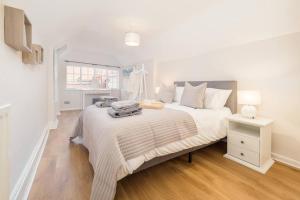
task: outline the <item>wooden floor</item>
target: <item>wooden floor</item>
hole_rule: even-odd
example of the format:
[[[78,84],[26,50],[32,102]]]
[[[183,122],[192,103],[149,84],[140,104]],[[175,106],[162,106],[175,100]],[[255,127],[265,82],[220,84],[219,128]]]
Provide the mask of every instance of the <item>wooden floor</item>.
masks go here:
[[[194,200],[198,199],[209,200],[237,200],[260,199],[268,200],[275,199],[300,199],[300,171],[283,165],[276,162],[269,172],[265,176],[222,157],[226,150],[224,143],[220,143],[195,152],[193,158],[193,164],[187,163],[187,156],[183,156],[127,177],[118,182],[116,200],[172,200],[179,199]],[[89,198],[93,176],[93,171],[88,161],[88,152],[82,145],[69,144],[68,138],[74,127],[79,112],[63,112],[60,117],[58,129],[51,132],[32,187],[29,197],[30,200],[87,200]]]

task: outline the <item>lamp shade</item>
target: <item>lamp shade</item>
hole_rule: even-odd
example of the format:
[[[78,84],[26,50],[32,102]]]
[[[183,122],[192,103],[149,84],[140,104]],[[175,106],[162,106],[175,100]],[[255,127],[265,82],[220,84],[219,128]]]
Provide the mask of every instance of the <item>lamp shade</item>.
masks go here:
[[[238,104],[247,105],[257,105],[261,104],[261,96],[259,91],[252,91],[244,90],[242,91],[238,91]]]
[[[140,44],[140,35],[138,33],[132,32],[128,32],[127,34],[126,32],[125,39],[125,44],[128,46],[139,46]]]

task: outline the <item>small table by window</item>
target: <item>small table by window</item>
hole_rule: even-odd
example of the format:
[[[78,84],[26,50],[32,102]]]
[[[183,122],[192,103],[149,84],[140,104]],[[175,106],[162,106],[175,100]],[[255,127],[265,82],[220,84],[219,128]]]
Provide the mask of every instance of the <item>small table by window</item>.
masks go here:
[[[92,98],[93,96],[96,97],[106,96],[111,95],[111,90],[109,89],[100,89],[98,90],[82,90],[82,109],[84,110],[87,106],[92,104]],[[87,98],[91,99],[89,100],[91,101],[87,101]]]

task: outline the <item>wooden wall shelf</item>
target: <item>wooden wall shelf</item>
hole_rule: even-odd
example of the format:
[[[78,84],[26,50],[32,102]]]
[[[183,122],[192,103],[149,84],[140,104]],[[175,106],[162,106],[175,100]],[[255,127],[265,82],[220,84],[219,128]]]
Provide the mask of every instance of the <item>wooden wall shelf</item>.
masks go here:
[[[40,45],[34,44],[32,44],[31,52],[22,52],[22,60],[24,64],[42,64],[43,62],[43,49]]]
[[[25,14],[23,10],[7,6],[5,6],[4,11],[4,37],[5,43],[16,50],[24,52],[31,52],[32,38],[32,26],[29,20]]]

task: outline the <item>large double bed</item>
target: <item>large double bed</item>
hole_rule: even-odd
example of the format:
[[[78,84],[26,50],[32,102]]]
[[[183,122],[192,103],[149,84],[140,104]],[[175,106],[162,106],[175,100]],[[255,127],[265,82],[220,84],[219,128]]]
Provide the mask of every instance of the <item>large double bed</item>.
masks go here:
[[[233,90],[226,103],[225,107],[218,109],[196,109],[180,105],[178,102],[166,104],[164,108],[160,110],[144,109],[141,115],[132,116],[118,119],[112,118],[107,114],[107,108],[99,108],[95,106],[91,106],[87,108],[82,112],[75,131],[73,137],[82,136],[83,144],[89,151],[89,160],[93,167],[94,171],[94,177],[91,198],[93,200],[109,200],[113,199],[115,194],[117,181],[128,175],[158,164],[165,161],[181,155],[190,153],[196,150],[216,142],[226,137],[226,117],[237,111],[237,81],[205,81],[210,88]],[[201,85],[204,81],[190,81],[189,83],[194,86]],[[185,82],[175,82],[175,86],[184,86]]]

